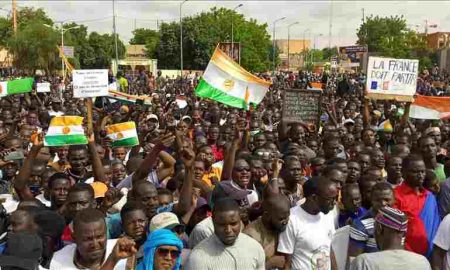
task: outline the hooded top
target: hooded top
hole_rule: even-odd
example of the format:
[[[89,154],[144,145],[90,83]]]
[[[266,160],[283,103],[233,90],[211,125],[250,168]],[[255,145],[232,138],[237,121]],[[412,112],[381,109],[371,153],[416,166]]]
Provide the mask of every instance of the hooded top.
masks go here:
[[[181,240],[171,231],[166,229],[158,229],[151,233],[147,239],[144,245],[144,257],[142,262],[137,266],[137,270],[153,270],[155,252],[157,248],[164,245],[173,246],[177,247],[181,253],[183,248],[183,244]],[[173,270],[179,270],[181,265],[181,255],[177,260]]]

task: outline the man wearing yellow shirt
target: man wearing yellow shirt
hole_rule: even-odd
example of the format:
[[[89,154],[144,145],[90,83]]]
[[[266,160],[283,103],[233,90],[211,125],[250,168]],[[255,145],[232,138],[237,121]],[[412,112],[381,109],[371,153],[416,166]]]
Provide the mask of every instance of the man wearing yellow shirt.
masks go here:
[[[198,151],[198,157],[204,164],[204,172],[202,178],[202,179],[207,185],[211,187],[221,179],[222,172],[222,168],[217,166],[213,166],[213,165],[215,161],[213,152],[210,146],[202,146]]]

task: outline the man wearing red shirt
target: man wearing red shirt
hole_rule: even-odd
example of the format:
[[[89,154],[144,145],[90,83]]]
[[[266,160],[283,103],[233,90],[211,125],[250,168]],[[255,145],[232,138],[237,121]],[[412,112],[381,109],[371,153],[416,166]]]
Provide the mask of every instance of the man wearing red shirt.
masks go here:
[[[432,248],[432,242],[437,231],[440,221],[436,199],[432,193],[423,188],[423,184],[426,169],[425,164],[421,156],[408,156],[403,162],[403,172],[404,182],[395,188],[394,193],[396,200],[395,207],[407,214],[408,218],[408,229],[406,235],[406,239],[405,246],[406,250],[412,251],[427,256],[431,255]]]

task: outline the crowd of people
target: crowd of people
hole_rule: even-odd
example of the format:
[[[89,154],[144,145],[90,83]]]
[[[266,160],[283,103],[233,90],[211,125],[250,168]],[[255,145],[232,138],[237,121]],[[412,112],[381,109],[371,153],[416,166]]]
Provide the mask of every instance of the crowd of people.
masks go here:
[[[6,96],[0,98],[0,235],[0,268],[5,269],[151,269],[155,270],[252,269],[336,270],[395,269],[450,269],[450,178],[450,124],[446,121],[409,119],[409,103],[364,99],[364,74],[297,74],[281,73],[275,76],[260,75],[273,83],[262,103],[246,111],[196,97],[194,90],[199,77],[194,75],[174,80],[141,72],[137,79],[127,79],[123,73],[117,73],[118,90],[132,94],[148,94],[152,103],[126,103],[105,97],[97,97],[92,108],[86,100],[73,98],[69,79],[65,87],[57,78],[36,78],[52,82],[51,93],[30,93]],[[283,92],[285,87],[306,88],[311,81],[323,82],[322,113],[319,125],[283,119]],[[44,145],[44,137],[53,116],[76,115],[84,117],[87,145],[48,147]],[[135,121],[140,144],[133,147],[114,147],[105,130],[106,125]],[[181,106],[176,99],[184,99],[187,105]]]

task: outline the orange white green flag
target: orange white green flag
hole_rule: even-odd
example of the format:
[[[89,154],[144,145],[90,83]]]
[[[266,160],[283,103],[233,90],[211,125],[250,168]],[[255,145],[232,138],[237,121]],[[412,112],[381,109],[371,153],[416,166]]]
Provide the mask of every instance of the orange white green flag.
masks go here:
[[[412,118],[421,119],[446,119],[450,118],[450,97],[446,97],[424,96],[419,95],[414,98],[414,102],[411,104],[409,116]]]
[[[136,128],[135,122],[130,121],[128,122],[121,123],[110,125],[105,127],[107,135],[112,141],[112,147],[129,147],[134,146],[139,144]]]
[[[257,105],[262,101],[268,90],[271,83],[252,74],[235,62],[225,53],[219,49],[217,47],[198,85],[195,90],[195,94],[203,98],[208,98],[227,105],[243,109],[248,109],[250,104]]]
[[[57,146],[76,145],[80,145],[87,144],[87,139],[84,133],[83,125],[83,117],[75,116],[57,116],[51,119],[49,128],[44,139],[44,146]]]

